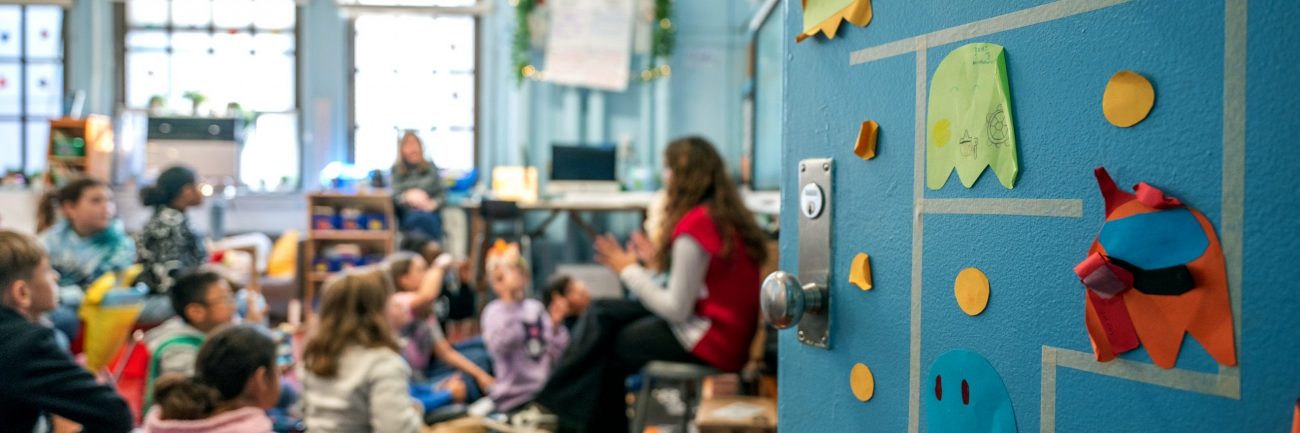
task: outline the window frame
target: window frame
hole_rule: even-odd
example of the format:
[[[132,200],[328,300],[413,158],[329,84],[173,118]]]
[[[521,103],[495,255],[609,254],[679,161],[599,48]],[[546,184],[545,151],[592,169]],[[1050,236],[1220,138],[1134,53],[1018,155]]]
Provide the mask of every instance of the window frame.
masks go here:
[[[430,16],[436,17],[443,16],[470,17],[475,21],[474,40],[474,55],[473,126],[473,153],[471,169],[476,170],[481,163],[482,130],[480,120],[483,85],[482,65],[483,61],[482,49],[484,15],[489,9],[484,0],[476,0],[475,6],[392,6],[340,5],[346,13],[346,55],[348,64],[347,81],[349,87],[347,96],[348,110],[348,136],[346,156],[349,163],[355,163],[357,150],[356,135],[358,128],[356,98],[356,19],[360,16],[370,14],[384,14]]]
[[[278,114],[293,114],[297,117],[296,121],[298,130],[296,148],[298,154],[297,175],[295,184],[286,191],[253,191],[245,185],[240,185],[240,195],[252,195],[265,196],[298,194],[304,191],[306,172],[305,120],[303,115],[304,99],[302,78],[303,74],[303,34],[304,2],[300,0],[293,0],[295,21],[293,26],[294,50],[294,99],[294,104],[292,110],[276,112]],[[128,0],[113,1],[114,48],[116,81],[115,86],[116,103],[119,111],[135,109],[127,106],[126,71],[126,45],[127,33],[133,29],[127,21]],[[169,23],[159,28],[170,35],[178,29]],[[216,35],[218,28],[211,24],[206,27],[199,27],[198,29]],[[168,56],[173,55],[169,47]]]
[[[70,90],[70,85],[67,79],[69,57],[68,55],[69,43],[68,39],[69,9],[66,5],[59,3],[18,2],[2,4],[19,7],[21,11],[19,29],[24,40],[20,45],[20,52],[16,60],[22,77],[16,85],[20,86],[19,113],[14,119],[0,114],[0,119],[19,122],[19,159],[18,171],[25,176],[33,174],[28,164],[32,150],[29,142],[29,121],[44,119],[48,130],[50,121],[66,117],[65,107],[60,108],[59,113],[49,116],[31,116],[28,112],[28,96],[27,85],[28,81],[27,66],[29,62],[26,37],[28,21],[27,16],[28,8],[34,6],[57,6],[61,10],[59,39],[61,48],[58,61],[48,63],[60,65],[60,79],[62,83],[61,99],[67,100]],[[27,178],[27,185],[34,185],[37,181],[33,178]],[[46,154],[48,155],[50,143],[46,142]],[[42,173],[49,170],[48,162]]]

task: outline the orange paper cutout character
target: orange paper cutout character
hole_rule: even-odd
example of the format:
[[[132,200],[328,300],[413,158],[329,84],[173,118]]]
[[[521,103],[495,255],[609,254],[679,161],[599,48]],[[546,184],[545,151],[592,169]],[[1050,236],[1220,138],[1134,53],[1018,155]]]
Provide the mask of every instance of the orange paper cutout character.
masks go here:
[[[1075,269],[1087,288],[1085,305],[1086,325],[1097,359],[1104,362],[1136,347],[1135,341],[1140,341],[1156,365],[1165,368],[1174,368],[1185,332],[1190,333],[1219,364],[1236,365],[1235,340],[1223,252],[1213,226],[1204,215],[1148,184],[1139,184],[1136,194],[1120,190],[1105,170],[1099,167],[1095,172],[1105,203],[1106,218],[1101,232],[1090,248],[1089,258]]]

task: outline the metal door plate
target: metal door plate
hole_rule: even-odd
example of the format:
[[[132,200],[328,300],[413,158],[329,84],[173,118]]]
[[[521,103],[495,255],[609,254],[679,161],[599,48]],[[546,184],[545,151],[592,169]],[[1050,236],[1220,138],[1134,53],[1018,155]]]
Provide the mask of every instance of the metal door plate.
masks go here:
[[[829,349],[831,299],[830,266],[832,218],[833,214],[833,190],[832,185],[833,159],[805,159],[799,163],[799,201],[802,210],[798,214],[798,277],[804,284],[815,283],[825,286],[827,291],[821,311],[807,311],[798,325],[797,335],[801,343],[824,349]],[[810,211],[803,208],[812,203],[816,207]],[[805,194],[820,194],[820,197],[804,197]]]

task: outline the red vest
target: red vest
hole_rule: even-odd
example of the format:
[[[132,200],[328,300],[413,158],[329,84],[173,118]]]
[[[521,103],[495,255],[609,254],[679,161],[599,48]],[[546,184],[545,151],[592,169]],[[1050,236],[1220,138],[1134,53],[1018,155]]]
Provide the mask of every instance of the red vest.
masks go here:
[[[748,256],[743,242],[738,234],[733,235],[731,250],[727,256],[723,257],[723,241],[706,205],[700,205],[687,212],[677,224],[672,235],[673,241],[682,234],[691,235],[711,257],[705,277],[707,296],[698,300],[695,306],[695,314],[710,321],[710,326],[699,342],[691,349],[691,353],[713,366],[724,371],[738,371],[748,362],[748,353],[758,325],[760,275],[753,258]]]

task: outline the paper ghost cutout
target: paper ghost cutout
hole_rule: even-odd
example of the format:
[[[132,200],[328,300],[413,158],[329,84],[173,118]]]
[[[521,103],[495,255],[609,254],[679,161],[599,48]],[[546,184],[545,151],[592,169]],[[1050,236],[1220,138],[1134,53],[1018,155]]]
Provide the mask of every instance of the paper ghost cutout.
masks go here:
[[[1007,72],[1003,47],[988,43],[972,43],[960,47],[948,54],[940,64],[930,83],[927,111],[927,186],[933,190],[942,189],[955,168],[962,184],[968,188],[972,187],[986,167],[990,167],[1004,187],[1012,189],[1018,174],[1018,163]]]
[[[1163,368],[1174,368],[1185,332],[1190,333],[1219,364],[1236,365],[1235,340],[1223,252],[1213,227],[1203,214],[1146,183],[1137,184],[1134,194],[1120,190],[1104,168],[1098,167],[1095,173],[1105,204],[1105,222],[1087,257],[1074,270],[1086,287],[1086,326],[1098,361],[1107,362],[1120,354],[1144,346],[1155,364]]]
[[[927,378],[928,384],[924,382],[922,388],[928,395],[925,399],[927,431],[947,433],[1016,433],[1017,429],[1013,408],[1006,388],[1000,376],[986,359],[972,351],[957,349],[943,354],[931,364]]]

